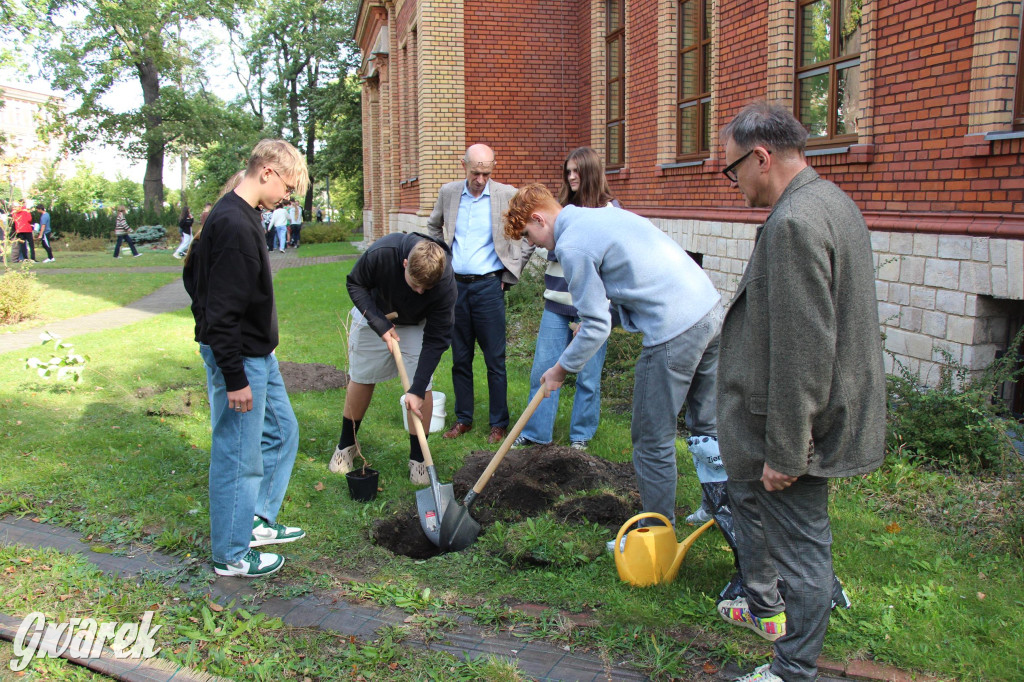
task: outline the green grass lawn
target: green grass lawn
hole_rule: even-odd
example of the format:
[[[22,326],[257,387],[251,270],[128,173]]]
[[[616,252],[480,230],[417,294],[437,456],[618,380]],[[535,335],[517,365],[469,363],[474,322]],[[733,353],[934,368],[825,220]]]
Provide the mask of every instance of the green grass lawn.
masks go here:
[[[370,505],[350,501],[344,478],[328,473],[326,465],[339,433],[344,391],[292,395],[302,432],[299,453],[281,519],[305,527],[309,539],[286,547],[286,568],[267,584],[302,590],[338,586],[342,575],[359,574],[368,581],[363,593],[384,603],[404,603],[427,620],[438,606],[460,610],[483,623],[522,623],[505,608],[509,602],[534,601],[555,609],[592,610],[600,626],[580,630],[552,615],[528,621],[537,634],[570,646],[590,647],[615,660],[629,659],[657,678],[682,677],[706,659],[733,659],[749,667],[766,659],[771,647],[752,634],[719,621],[713,597],[731,576],[732,559],[722,538],[713,530],[696,542],[673,585],[642,589],[621,583],[602,543],[611,535],[585,526],[565,526],[548,519],[491,530],[467,551],[419,561],[393,555],[368,540],[374,520],[413,507],[415,489],[407,479],[408,436],[402,428],[397,381],[379,386],[359,434],[364,451],[381,474],[381,494]],[[91,358],[79,386],[49,383],[22,369],[25,351],[0,355],[0,512],[26,514],[71,527],[104,542],[133,542],[204,559],[208,551],[207,474],[210,438],[204,374],[186,310],[114,330],[74,337],[75,351]],[[1024,611],[1019,470],[982,479],[927,472],[891,459],[883,470],[866,477],[835,482],[831,501],[836,571],[849,591],[855,608],[833,615],[824,654],[838,660],[868,658],[950,679],[993,680],[1023,679]],[[343,282],[353,260],[281,271],[275,279],[283,361],[345,365],[341,332],[350,303]],[[0,592],[19,596],[0,600],[0,610],[19,615],[51,603],[53,590],[68,589],[68,579],[49,574],[15,585],[2,571],[18,559],[0,550]],[[534,322],[517,312],[510,329],[509,404],[514,419],[526,404]],[[590,452],[618,462],[630,459],[629,414],[607,408]],[[429,439],[441,481],[449,481],[469,451],[495,449],[485,443],[485,428],[457,440]],[[579,549],[545,567],[516,563],[496,549],[498,532],[557,551],[569,542]],[[196,650],[190,665],[240,679],[277,679],[292,663],[282,662],[263,678],[234,655]],[[90,574],[80,579],[107,585],[100,591],[124,600],[183,599],[177,606],[192,616],[203,607],[197,595],[173,595],[154,586],[117,585]],[[679,441],[679,509],[688,511],[699,502],[699,486],[683,441]],[[288,631],[284,636],[321,664],[336,653],[313,633]],[[420,661],[398,648],[405,679],[433,675],[435,659]],[[451,421],[450,353],[446,353],[435,376],[435,389],[448,394]],[[566,441],[571,400],[567,390],[561,402],[555,438]],[[477,357],[477,415],[486,414],[485,370]],[[612,370],[628,361],[628,344],[609,353]],[[89,574],[81,559],[46,556],[45,562],[66,562]],[[302,246],[302,256],[320,255],[334,245]],[[387,680],[389,659],[367,664]],[[265,622],[257,632],[270,642],[280,636]],[[267,653],[280,647],[246,641],[251,651]],[[430,587],[430,599],[410,599]],[[329,670],[309,675],[331,680]]]
[[[3,331],[14,331],[41,326],[49,322],[97,312],[131,303],[180,278],[180,272],[158,273],[124,271],[83,273],[51,273],[35,270],[41,291],[40,302],[32,319],[3,327]]]

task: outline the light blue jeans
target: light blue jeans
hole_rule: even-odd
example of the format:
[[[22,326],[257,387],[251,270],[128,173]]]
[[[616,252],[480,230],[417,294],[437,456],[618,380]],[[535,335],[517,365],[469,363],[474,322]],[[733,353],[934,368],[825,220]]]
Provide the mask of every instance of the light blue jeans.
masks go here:
[[[600,383],[607,347],[607,340],[576,376],[576,391],[570,422],[570,441],[588,441],[592,439],[598,427],[600,415]],[[529,398],[533,398],[539,388],[541,376],[557,362],[562,353],[572,340],[574,334],[568,325],[575,319],[545,309],[542,314],[531,372]],[[553,392],[539,404],[534,414],[524,428],[521,435],[536,443],[546,444],[552,441],[553,429],[557,414],[560,389]]]
[[[279,250],[285,250],[287,239],[287,226],[278,226],[276,228],[275,247]]]
[[[675,445],[678,415],[685,401],[687,406],[686,424],[694,436],[717,436],[716,396],[716,381],[720,333],[725,311],[718,302],[714,308],[689,329],[670,341],[651,347],[644,347],[636,366],[631,431],[633,446],[633,460],[644,512],[656,512],[664,515],[674,524],[674,515],[678,471]]]
[[[209,493],[212,555],[215,563],[237,562],[249,549],[253,519],[256,514],[274,524],[285,494],[296,456],[299,436],[298,424],[287,394],[275,355],[242,358],[253,397],[253,409],[242,414],[228,407],[225,379],[208,345],[200,344],[200,351],[206,366],[212,430]]]

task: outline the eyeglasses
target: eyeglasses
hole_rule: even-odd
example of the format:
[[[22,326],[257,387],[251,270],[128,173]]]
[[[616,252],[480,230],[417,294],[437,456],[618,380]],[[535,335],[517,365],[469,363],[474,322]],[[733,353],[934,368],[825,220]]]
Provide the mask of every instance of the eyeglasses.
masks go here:
[[[753,148],[720,172],[732,183],[737,183],[738,181],[736,170],[741,163],[754,152]]]
[[[269,168],[280,178],[282,182],[285,186],[286,190],[289,195],[293,194],[295,192],[296,188],[290,185],[285,182],[283,177],[277,170],[272,167],[266,167]]]

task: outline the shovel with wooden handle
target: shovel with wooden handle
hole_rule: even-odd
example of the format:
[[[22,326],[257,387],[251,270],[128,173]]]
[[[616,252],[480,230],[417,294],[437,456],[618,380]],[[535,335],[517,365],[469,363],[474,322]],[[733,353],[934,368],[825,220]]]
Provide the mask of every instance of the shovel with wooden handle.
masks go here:
[[[461,506],[457,502],[446,507],[441,526],[439,547],[444,551],[461,551],[475,542],[482,526],[470,514],[470,508],[489,481],[499,465],[544,397],[543,382],[525,410],[508,434],[472,489],[467,493]]]
[[[420,524],[425,534],[433,544],[440,546],[440,528],[446,508],[455,500],[451,484],[441,484],[438,479],[429,448],[426,435],[421,421],[411,410],[408,417],[413,422],[415,432],[419,441],[431,488],[418,490],[416,494],[417,508]],[[392,341],[392,351],[404,391],[408,392],[411,384],[405,368],[398,342]]]

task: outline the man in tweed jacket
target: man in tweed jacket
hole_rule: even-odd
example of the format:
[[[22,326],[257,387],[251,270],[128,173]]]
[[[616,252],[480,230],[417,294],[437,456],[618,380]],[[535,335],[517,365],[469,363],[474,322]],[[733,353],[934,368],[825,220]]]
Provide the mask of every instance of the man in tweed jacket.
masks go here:
[[[522,241],[506,239],[503,229],[503,215],[516,188],[495,181],[490,177],[495,167],[495,153],[488,145],[474,144],[467,149],[462,161],[467,178],[443,185],[427,224],[429,235],[446,243],[452,250],[452,263],[458,290],[452,339],[453,371],[456,423],[444,434],[444,438],[456,438],[469,431],[474,420],[473,361],[476,343],[480,346],[486,364],[489,396],[489,443],[498,443],[506,436],[509,419],[505,360],[506,332],[504,291],[516,283],[534,248]]]
[[[750,680],[813,681],[829,617],[832,585],[831,532],[827,509],[828,479],[863,474],[876,468],[884,461],[885,383],[869,231],[856,205],[840,188],[818,176],[806,163],[804,153],[807,132],[786,107],[757,101],[743,109],[724,130],[726,175],[751,207],[771,207],[771,214],[757,233],[753,252],[723,324],[718,380],[718,418],[721,456],[728,474],[728,494],[732,507],[746,596],[719,604],[721,616],[775,642],[775,660],[749,676]],[[778,577],[785,579],[785,599],[778,593]]]

